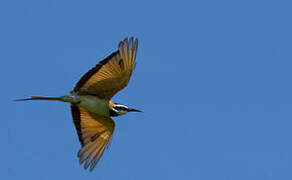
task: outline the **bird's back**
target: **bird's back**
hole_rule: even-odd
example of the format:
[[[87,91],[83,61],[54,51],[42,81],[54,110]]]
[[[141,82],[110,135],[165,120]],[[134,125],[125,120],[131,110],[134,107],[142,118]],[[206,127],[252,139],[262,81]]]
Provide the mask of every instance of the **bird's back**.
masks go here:
[[[109,104],[108,100],[100,99],[99,97],[91,95],[76,95],[79,96],[80,101],[81,102],[77,105],[84,108],[90,112],[95,113],[102,116],[108,117],[110,116],[109,109]]]

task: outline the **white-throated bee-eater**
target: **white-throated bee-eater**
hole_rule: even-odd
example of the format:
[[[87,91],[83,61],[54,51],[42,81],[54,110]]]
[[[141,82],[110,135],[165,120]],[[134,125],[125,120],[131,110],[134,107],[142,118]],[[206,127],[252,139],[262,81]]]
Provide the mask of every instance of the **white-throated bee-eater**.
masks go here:
[[[32,96],[26,99],[19,99],[19,101],[30,100],[53,100],[71,103],[71,110],[73,119],[81,145],[82,146],[78,153],[79,160],[80,164],[84,163],[84,168],[87,169],[90,165],[90,171],[94,168],[101,157],[111,138],[115,127],[115,122],[110,118],[113,116],[120,116],[132,111],[137,112],[142,112],[138,110],[129,108],[127,106],[115,103],[110,100],[117,92],[126,87],[135,68],[135,61],[138,45],[138,40],[131,37],[130,39],[126,38],[118,44],[118,50],[98,63],[95,67],[88,71],[78,82],[69,95],[57,97],[52,97]]]

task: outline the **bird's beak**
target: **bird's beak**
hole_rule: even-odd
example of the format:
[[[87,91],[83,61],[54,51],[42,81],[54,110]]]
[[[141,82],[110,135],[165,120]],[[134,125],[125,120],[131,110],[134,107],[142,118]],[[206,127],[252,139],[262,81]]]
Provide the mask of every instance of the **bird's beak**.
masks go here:
[[[135,109],[128,109],[128,112],[142,112],[142,111]]]

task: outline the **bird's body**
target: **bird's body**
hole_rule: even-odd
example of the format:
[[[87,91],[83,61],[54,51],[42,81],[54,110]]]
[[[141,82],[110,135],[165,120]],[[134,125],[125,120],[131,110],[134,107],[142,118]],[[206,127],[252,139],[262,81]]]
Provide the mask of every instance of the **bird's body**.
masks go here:
[[[84,163],[84,168],[87,169],[90,165],[90,170],[93,169],[102,155],[112,136],[115,127],[115,123],[111,118],[111,116],[117,116],[125,114],[131,111],[141,112],[138,110],[129,108],[123,105],[114,103],[110,100],[112,96],[125,87],[126,87],[135,68],[135,60],[138,44],[137,38],[135,41],[132,37],[128,40],[127,38],[119,43],[119,50],[115,52],[100,62],[83,76],[76,85],[74,89],[68,95],[57,97],[52,97],[32,96],[26,99],[18,99],[21,100],[50,100],[66,102],[71,104],[71,110],[73,119],[82,148],[80,150],[78,154],[80,164]]]
[[[80,104],[77,106],[84,108],[90,112],[98,114],[105,117],[110,117],[110,110],[109,101],[102,99],[99,98],[95,96],[89,95],[82,95],[77,97],[79,100],[80,98]]]

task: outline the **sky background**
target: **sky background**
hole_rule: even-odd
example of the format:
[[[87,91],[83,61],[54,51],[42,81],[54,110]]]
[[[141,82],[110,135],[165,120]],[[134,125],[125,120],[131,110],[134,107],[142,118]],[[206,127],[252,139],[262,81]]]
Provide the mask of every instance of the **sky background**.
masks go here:
[[[273,0],[256,0],[234,1],[230,0],[172,1],[98,1],[20,0],[0,1],[0,39],[1,121],[0,131],[1,143],[0,179],[36,179],[40,180],[87,179],[109,180],[113,179],[142,180],[176,179],[217,180],[292,180],[292,84],[292,44],[291,1]],[[139,37],[139,45],[137,59],[137,67],[128,87],[114,97],[114,101],[145,111],[142,113],[132,113],[115,119],[116,127],[111,145],[93,172],[86,171],[78,163],[77,153],[80,146],[72,120],[69,104],[57,102],[12,102],[13,99],[26,97],[30,95],[63,95],[69,92],[82,75],[101,60],[116,50],[119,41],[129,36]]]

